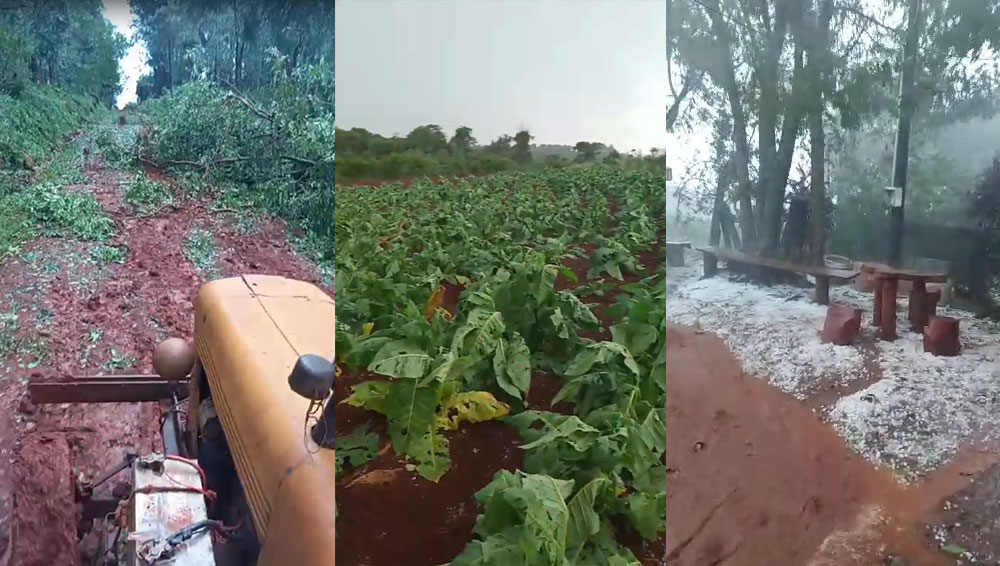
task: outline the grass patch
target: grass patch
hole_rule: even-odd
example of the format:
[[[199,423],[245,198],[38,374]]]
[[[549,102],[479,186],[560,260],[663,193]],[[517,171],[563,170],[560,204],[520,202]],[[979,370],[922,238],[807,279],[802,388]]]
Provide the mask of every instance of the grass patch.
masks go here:
[[[172,194],[163,183],[146,177],[142,173],[138,173],[133,181],[129,182],[125,195],[126,202],[133,206],[139,216],[150,216],[155,214],[165,207],[173,202]]]
[[[65,192],[60,185],[53,182],[44,182],[26,188],[20,191],[0,197],[0,257],[17,254],[24,242],[41,235],[56,237],[70,237],[88,241],[104,241],[114,233],[114,224],[91,194],[79,192],[75,193]]]
[[[90,151],[102,157],[104,161],[109,167],[117,170],[128,171],[137,169],[136,149],[139,132],[139,126],[129,126],[121,127],[111,124],[100,124],[93,127],[87,135],[85,147]]]
[[[113,246],[101,244],[96,244],[90,247],[91,258],[97,261],[109,263],[124,263],[129,251],[127,246]]]
[[[216,265],[216,248],[213,236],[206,230],[199,228],[194,228],[188,235],[185,241],[185,253],[187,257],[208,280],[218,279],[221,275]]]
[[[132,368],[134,368],[136,364],[136,358],[133,356],[120,353],[115,349],[111,348],[111,357],[106,366],[109,370],[122,370]]]

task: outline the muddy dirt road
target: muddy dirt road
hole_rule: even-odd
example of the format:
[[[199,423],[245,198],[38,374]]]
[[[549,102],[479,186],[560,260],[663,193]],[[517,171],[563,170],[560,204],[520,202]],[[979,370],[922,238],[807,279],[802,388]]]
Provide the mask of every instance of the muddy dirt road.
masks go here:
[[[7,361],[0,382],[0,545],[0,565],[42,566],[78,564],[77,535],[78,510],[74,507],[74,477],[98,474],[120,460],[127,446],[141,452],[160,448],[158,425],[160,409],[156,404],[61,405],[34,407],[26,399],[25,383],[31,374],[60,376],[135,371],[152,372],[151,358],[156,342],[172,335],[190,339],[193,331],[193,305],[199,285],[210,279],[248,273],[275,274],[313,282],[333,295],[332,282],[323,282],[319,271],[289,245],[285,225],[280,220],[262,217],[251,226],[236,214],[213,212],[208,198],[186,198],[175,192],[174,204],[149,217],[140,217],[124,199],[124,183],[136,174],[111,170],[99,157],[83,161],[84,182],[64,189],[92,193],[115,222],[116,235],[103,245],[48,237],[29,242],[19,254],[0,265],[0,311],[4,312],[0,348]],[[102,249],[126,250],[124,256],[109,262]],[[171,182],[157,171],[147,171],[146,176]]]
[[[672,566],[796,564],[815,566],[874,566],[892,563],[932,566],[955,563],[937,550],[926,529],[943,500],[966,487],[972,477],[987,469],[992,460],[971,449],[915,486],[903,488],[887,472],[878,470],[845,446],[841,438],[804,404],[768,385],[764,380],[745,375],[725,344],[712,334],[677,326],[668,328],[668,373],[667,450],[669,478],[668,502],[667,563]]]

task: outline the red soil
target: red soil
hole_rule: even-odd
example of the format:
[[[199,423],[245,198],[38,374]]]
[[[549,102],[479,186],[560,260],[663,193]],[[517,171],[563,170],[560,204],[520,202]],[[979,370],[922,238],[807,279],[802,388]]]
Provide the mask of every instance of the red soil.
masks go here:
[[[685,328],[668,328],[667,354],[668,380],[667,435],[668,491],[667,565],[673,566],[795,564],[815,566],[880,566],[889,554],[903,556],[906,564],[928,566],[947,563],[931,547],[923,532],[923,519],[943,497],[961,487],[969,463],[944,470],[925,484],[904,490],[885,472],[874,468],[846,446],[839,436],[805,405],[767,385],[766,381],[745,375],[720,338]],[[881,520],[868,520],[867,511],[877,510]],[[838,548],[835,533],[847,544]]]

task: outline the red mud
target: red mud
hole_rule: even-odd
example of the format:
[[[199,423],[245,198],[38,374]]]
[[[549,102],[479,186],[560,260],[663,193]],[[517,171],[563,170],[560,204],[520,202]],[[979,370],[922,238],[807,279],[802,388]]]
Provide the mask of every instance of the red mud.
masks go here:
[[[353,566],[437,565],[448,562],[460,553],[472,536],[472,530],[480,508],[471,495],[487,484],[499,469],[515,470],[523,465],[523,453],[516,447],[522,440],[514,427],[494,421],[463,427],[449,435],[453,467],[435,484],[405,469],[405,464],[392,451],[387,438],[384,417],[346,405],[338,405],[335,417],[337,435],[347,435],[362,423],[369,423],[382,439],[379,456],[371,462],[338,478],[337,494],[338,516],[338,564]],[[335,385],[334,399],[338,403],[348,396],[351,386],[366,380],[385,378],[366,373],[342,376]]]
[[[152,372],[151,358],[156,343],[169,335],[192,339],[194,299],[205,278],[185,256],[184,244],[190,230],[198,226],[214,234],[218,269],[223,278],[248,273],[276,274],[321,284],[317,270],[297,255],[287,242],[284,224],[276,219],[262,220],[258,234],[240,235],[230,224],[226,215],[208,212],[208,200],[184,200],[149,218],[135,218],[121,196],[125,174],[108,171],[97,161],[86,168],[93,182],[81,188],[92,191],[116,222],[117,235],[106,244],[129,247],[125,262],[98,265],[74,262],[59,250],[60,240],[41,240],[28,247],[60,265],[47,291],[33,298],[53,313],[47,340],[50,356],[44,365],[46,374],[61,376],[103,372],[102,361],[114,356],[135,358],[134,367],[118,371]],[[0,443],[5,458],[15,436],[21,433],[13,477],[4,471],[0,494],[16,488],[14,565],[77,565],[76,533],[77,511],[73,504],[73,470],[90,477],[118,463],[127,446],[143,452],[160,449],[158,422],[160,410],[155,404],[43,405],[18,432],[7,411],[0,427]],[[5,290],[26,286],[37,276],[21,261],[11,261],[0,270]],[[26,395],[20,380],[2,382],[4,407]],[[76,243],[78,255],[88,256],[88,245]],[[80,278],[93,281],[93,285],[77,285]],[[324,288],[332,295],[332,285]]]
[[[962,467],[944,471],[923,485],[909,489],[900,488],[887,472],[878,471],[846,447],[834,431],[823,424],[809,408],[755,378],[746,376],[722,341],[715,336],[673,326],[668,329],[668,399],[667,416],[668,502],[667,563],[672,566],[700,566],[723,563],[727,566],[792,565],[854,566],[881,565],[888,554],[902,555],[908,565],[933,565],[946,563],[930,546],[923,533],[922,519],[942,498],[959,487]],[[830,535],[836,531],[853,531],[845,548],[837,549]],[[865,508],[876,508],[885,521],[865,522]],[[826,550],[819,548],[829,536]]]

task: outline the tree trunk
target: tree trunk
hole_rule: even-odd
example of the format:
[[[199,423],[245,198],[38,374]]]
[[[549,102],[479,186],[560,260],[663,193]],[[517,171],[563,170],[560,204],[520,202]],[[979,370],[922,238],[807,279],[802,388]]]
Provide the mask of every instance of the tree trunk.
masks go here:
[[[832,0],[822,0],[815,22],[814,32],[810,42],[809,59],[807,68],[809,81],[812,91],[808,119],[810,138],[810,159],[811,163],[810,180],[810,251],[809,258],[810,262],[817,265],[822,263],[825,250],[827,203],[825,187],[825,135],[823,127],[824,93],[823,85],[826,77],[826,63],[828,59],[828,39],[830,19],[832,15]]]
[[[757,194],[758,222],[758,231],[763,240],[763,252],[774,252],[777,248],[777,236],[780,219],[780,201],[776,209],[771,203],[776,198],[774,188],[779,182],[777,167],[777,140],[776,136],[779,112],[778,87],[779,77],[779,59],[784,45],[785,33],[785,21],[783,10],[776,6],[773,30],[766,0],[759,0],[758,5],[761,26],[764,31],[765,45],[759,75],[760,94],[758,123],[759,173]]]
[[[727,24],[723,21],[718,1],[712,7],[707,10],[712,22],[712,28],[719,45],[719,64],[722,71],[722,80],[731,111],[733,127],[732,134],[735,150],[735,163],[740,221],[740,229],[743,235],[742,241],[745,246],[754,245],[757,241],[755,218],[752,200],[752,188],[749,175],[749,165],[750,153],[747,137],[746,119],[740,98],[739,86],[736,79]]]
[[[731,181],[732,171],[732,160],[730,157],[718,171],[717,181],[717,185],[714,197],[714,201],[710,231],[710,245],[714,246],[718,246],[724,213],[723,210],[726,206],[724,198],[725,192]],[[730,238],[727,237],[727,245],[731,246]]]
[[[782,123],[782,129],[776,157],[776,171],[766,203],[765,220],[767,245],[769,249],[776,249],[779,245],[782,222],[782,213],[785,199],[786,187],[804,111],[804,106],[801,102],[804,79],[803,47],[796,44],[794,69],[792,79],[792,89],[784,100],[785,113]]]

